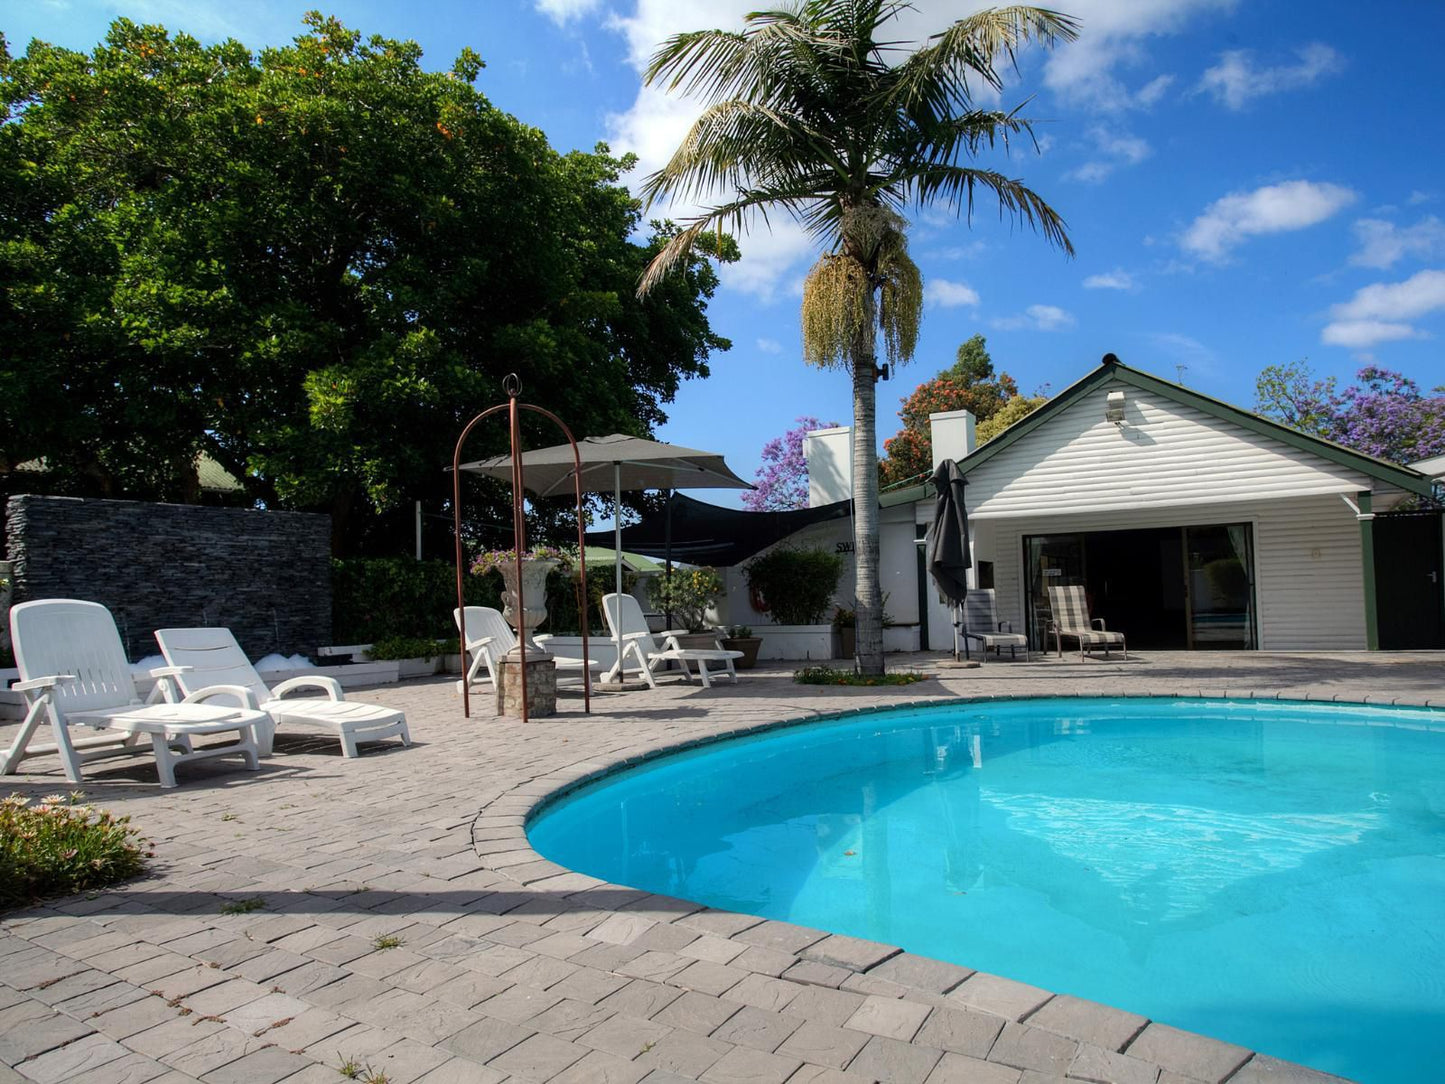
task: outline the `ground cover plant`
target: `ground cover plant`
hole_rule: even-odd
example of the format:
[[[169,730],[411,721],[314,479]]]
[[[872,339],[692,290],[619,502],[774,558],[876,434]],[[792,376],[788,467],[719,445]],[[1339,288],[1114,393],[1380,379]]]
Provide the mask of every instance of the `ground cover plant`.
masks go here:
[[[145,867],[146,859],[153,856],[150,846],[129,823],[129,817],[120,817],[80,802],[83,795],[78,792],[67,796],[49,795],[33,806],[26,798],[14,794],[0,801],[0,912],[46,897],[65,895],[111,885],[137,876]]]
[[[866,686],[903,686],[927,680],[930,675],[914,671],[904,671],[890,672],[879,675],[865,674],[825,667],[807,667],[794,672],[794,683],[812,685]]]

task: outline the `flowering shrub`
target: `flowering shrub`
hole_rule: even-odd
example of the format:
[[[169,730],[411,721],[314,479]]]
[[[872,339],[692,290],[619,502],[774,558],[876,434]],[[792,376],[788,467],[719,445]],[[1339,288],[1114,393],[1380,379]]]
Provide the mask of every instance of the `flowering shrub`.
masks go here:
[[[484,574],[495,570],[499,571],[503,565],[513,565],[517,559],[515,547],[503,550],[493,550],[485,551],[476,557],[471,567],[472,574]],[[572,553],[552,546],[543,545],[529,548],[523,555],[523,559],[538,560],[547,559],[559,561],[564,567],[570,568],[576,559]]]
[[[716,569],[709,567],[690,569],[674,568],[670,576],[658,576],[651,579],[648,585],[649,600],[654,607],[670,613],[683,622],[689,632],[702,631],[706,626],[706,612],[723,591],[722,579]]]
[[[154,852],[129,824],[129,817],[118,817],[89,805],[77,804],[82,795],[76,792],[68,797],[57,794],[46,796],[35,806],[16,794],[0,801],[0,910],[16,907],[41,897],[63,895],[113,884],[137,876]]]

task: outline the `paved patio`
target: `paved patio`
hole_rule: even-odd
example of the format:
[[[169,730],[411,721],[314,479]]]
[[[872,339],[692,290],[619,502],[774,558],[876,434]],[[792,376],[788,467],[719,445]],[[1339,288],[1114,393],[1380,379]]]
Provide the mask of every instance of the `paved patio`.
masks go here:
[[[137,883],[8,915],[0,923],[0,1082],[115,1084],[334,1084],[348,1063],[377,1083],[492,1084],[503,1082],[827,1084],[866,1081],[1002,1084],[1080,1081],[1150,1084],[1316,1082],[1336,1079],[1099,1005],[851,938],[641,893],[559,868],[530,851],[520,826],[539,797],[611,764],[681,743],[785,720],[904,702],[981,696],[1106,694],[1257,695],[1445,706],[1445,653],[1197,654],[1156,652],[1113,661],[1055,658],[939,672],[939,679],[899,690],[797,688],[782,668],[751,671],[736,688],[667,684],[655,691],[598,694],[590,718],[569,698],[562,714],[526,725],[490,717],[484,694],[466,721],[451,681],[440,678],[352,694],[407,710],[415,747],[379,746],[357,760],[343,759],[338,743],[285,734],[258,774],[213,762],[194,765],[168,793],[143,760],[96,765],[85,787],[88,800],[127,815],[156,845],[152,874]],[[57,760],[35,758],[0,788],[34,797],[68,789]],[[264,908],[224,915],[224,904],[261,898]],[[907,660],[931,670],[938,656]]]

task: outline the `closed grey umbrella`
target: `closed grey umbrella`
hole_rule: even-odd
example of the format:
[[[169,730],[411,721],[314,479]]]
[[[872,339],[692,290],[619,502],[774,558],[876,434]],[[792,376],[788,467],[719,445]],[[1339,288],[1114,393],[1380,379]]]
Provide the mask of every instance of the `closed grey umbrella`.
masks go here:
[[[615,531],[615,591],[622,593],[622,555],[619,494],[624,490],[715,488],[753,489],[752,485],[733,473],[720,454],[619,434],[585,438],[576,444],[581,464],[581,489],[590,492],[613,492]],[[575,467],[571,445],[560,445],[523,452],[522,459],[526,487],[536,495],[544,497],[572,491]],[[507,481],[511,481],[512,457],[499,456],[461,465],[460,469]]]
[[[954,615],[954,656],[958,655],[958,632],[961,610],[968,591],[966,574],[971,563],[965,495],[966,482],[955,460],[945,460],[935,471],[932,480],[937,495],[933,522],[929,526],[926,536],[925,557],[929,572],[940,593],[949,603]]]

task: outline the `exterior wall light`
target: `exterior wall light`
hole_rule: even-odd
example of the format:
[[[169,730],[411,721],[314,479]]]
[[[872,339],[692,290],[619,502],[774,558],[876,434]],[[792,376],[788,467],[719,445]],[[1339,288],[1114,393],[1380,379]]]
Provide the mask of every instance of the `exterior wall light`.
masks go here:
[[[1105,415],[1105,420],[1122,428],[1125,423],[1125,393],[1121,391],[1111,391],[1107,393]]]

